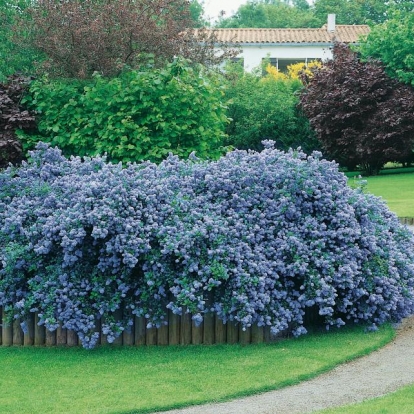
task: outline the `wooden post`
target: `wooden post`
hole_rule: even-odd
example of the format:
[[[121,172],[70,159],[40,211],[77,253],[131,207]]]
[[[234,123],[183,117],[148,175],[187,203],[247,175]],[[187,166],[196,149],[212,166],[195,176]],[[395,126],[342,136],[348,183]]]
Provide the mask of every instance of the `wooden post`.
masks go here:
[[[46,328],[46,333],[45,342],[46,346],[55,346],[56,344],[56,334],[57,336],[56,330],[52,332],[47,329]]]
[[[4,309],[2,309],[2,344],[5,346],[11,346],[13,343],[13,332],[12,325],[6,325],[6,315]]]
[[[117,336],[113,342],[113,345],[122,345],[123,343],[123,334],[121,331],[121,333],[118,337]],[[114,316],[115,320],[118,321],[122,320],[122,311],[121,309],[117,309],[116,311],[115,309]]]
[[[230,344],[234,344],[238,343],[239,339],[239,329],[237,325],[236,325],[234,321],[229,321],[227,324],[227,343]]]
[[[192,320],[192,330],[191,328],[192,336],[192,344],[193,344],[197,345],[202,344],[203,338],[203,326],[204,322],[202,322],[198,327]]]
[[[252,329],[252,334],[251,343],[257,344],[259,343],[263,343],[264,341],[264,328],[262,327],[258,327],[256,324],[252,326],[251,331]]]
[[[101,343],[102,336],[101,325],[101,321],[100,317],[98,320],[96,317],[95,322],[95,333],[96,331],[99,335],[97,340],[96,345],[100,345]]]
[[[20,319],[15,319],[13,322],[13,345],[23,345],[24,336],[20,323]]]
[[[74,330],[67,330],[67,346],[77,346],[78,344],[78,337]]]
[[[131,346],[134,345],[134,325],[130,326],[123,331],[122,338],[123,345],[127,346]]]
[[[207,312],[209,313],[204,314],[204,320],[203,339],[203,343],[206,344],[213,344],[215,341],[215,327],[214,323],[215,319],[213,314],[211,312]]]
[[[157,340],[157,344],[160,345],[168,345],[168,329],[169,329],[168,325],[162,325],[162,326],[158,328]],[[168,313],[165,319],[165,320],[168,324]]]
[[[182,345],[186,345],[191,344],[192,338],[192,325],[191,314],[186,312],[186,308],[183,308],[183,312],[181,316],[180,333],[180,344]]]
[[[60,325],[57,329],[56,334],[56,344],[59,346],[67,345],[67,330]]]
[[[169,311],[169,320],[168,341],[169,345],[178,345],[180,342],[180,316],[175,314],[171,311]]]
[[[26,320],[27,331],[28,332],[24,333],[24,337],[23,344],[26,346],[33,346],[34,344],[34,314],[32,313],[31,312]]]
[[[157,328],[153,327],[151,328],[147,328],[146,331],[146,345],[156,345],[157,343]]]
[[[42,324],[42,326],[38,325],[39,321],[39,318],[37,313],[35,313],[34,330],[34,345],[38,346],[41,345],[41,346],[45,345],[45,328]]]
[[[146,327],[145,318],[143,317],[139,317],[135,316],[134,327],[134,331],[135,335],[134,342],[136,346],[145,345],[146,343]]]
[[[123,331],[122,338],[123,345],[127,346],[131,346],[134,345],[134,318],[135,320],[134,315],[129,314],[131,319],[132,319],[132,325],[127,326],[127,328]],[[125,312],[124,314],[124,318],[126,316]]]
[[[103,334],[102,329],[102,327],[105,323],[105,318],[103,317],[101,317],[101,326],[100,337],[100,341],[101,345],[108,345],[106,334]]]
[[[267,343],[272,342],[272,336],[271,338],[270,328],[269,326],[265,326],[264,329],[264,343],[265,341]]]
[[[239,342],[242,344],[246,345],[251,343],[251,329],[250,327],[243,330],[242,326],[240,324],[239,326]]]
[[[227,339],[227,326],[225,325],[221,319],[220,320],[216,314],[215,317],[215,343],[217,344],[221,344],[226,343]]]

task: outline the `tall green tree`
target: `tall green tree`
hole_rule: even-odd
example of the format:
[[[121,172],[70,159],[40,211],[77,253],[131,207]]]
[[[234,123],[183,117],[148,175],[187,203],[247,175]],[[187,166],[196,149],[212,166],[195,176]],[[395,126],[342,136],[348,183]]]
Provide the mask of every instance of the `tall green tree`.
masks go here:
[[[17,42],[16,37],[17,34],[14,28],[15,21],[20,19],[26,9],[32,4],[31,0],[0,0],[0,81],[5,81],[8,76],[18,72],[26,74],[32,73],[34,69],[34,62],[42,59],[41,55],[28,45],[27,40],[28,33],[22,30],[18,35],[22,42]]]
[[[189,6],[190,14],[193,21],[193,27],[200,28],[209,26],[209,22],[206,21],[203,16],[204,12],[204,10],[203,3],[198,1],[199,0],[191,0]]]
[[[218,27],[225,28],[241,28],[245,27],[268,28],[289,28],[312,27],[320,27],[318,19],[316,19],[311,9],[305,7],[306,0],[298,0],[291,5],[287,2],[279,0],[270,0],[272,1],[260,0],[241,5],[235,15],[228,18],[223,18],[218,22]]]
[[[262,141],[270,139],[276,141],[277,148],[286,150],[291,147],[295,148],[299,146],[308,153],[320,147],[315,135],[311,128],[307,119],[298,108],[299,99],[298,92],[303,86],[298,79],[283,79],[274,77],[269,74],[263,77],[261,68],[253,73],[244,72],[241,66],[237,64],[232,64],[227,67],[226,76],[227,80],[226,91],[226,98],[228,102],[228,116],[231,120],[226,130],[228,136],[225,143],[239,149],[252,149],[259,150],[263,149]]]
[[[309,10],[310,8],[310,6],[307,0],[293,0],[292,2],[293,6],[300,10]]]
[[[359,49],[365,59],[378,59],[383,63],[389,75],[397,78],[404,82],[414,86],[414,12],[406,12],[396,9],[393,13],[392,18],[380,25],[373,27],[366,39],[360,45]]]
[[[414,5],[414,0],[392,0],[388,1],[380,0],[315,0],[314,5],[314,14],[321,24],[325,23],[328,14],[336,14],[336,22],[339,24],[346,24],[350,25],[357,24],[378,24],[382,23],[388,19],[390,15],[390,11],[395,9],[404,10],[412,10]]]

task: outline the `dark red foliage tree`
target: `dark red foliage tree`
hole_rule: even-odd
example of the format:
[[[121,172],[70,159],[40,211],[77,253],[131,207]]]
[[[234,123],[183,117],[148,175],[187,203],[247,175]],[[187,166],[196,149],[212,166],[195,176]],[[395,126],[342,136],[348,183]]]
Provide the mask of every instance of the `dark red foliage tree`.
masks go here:
[[[43,66],[49,73],[56,76],[74,78],[89,78],[95,71],[104,76],[115,76],[126,65],[135,68],[149,61],[164,62],[176,56],[180,56],[205,63],[213,63],[222,57],[214,52],[215,36],[207,36],[205,31],[199,29],[195,38],[194,21],[190,11],[190,2],[186,0],[75,0],[68,1],[48,0],[39,0],[25,10],[25,14],[16,28],[16,33],[29,33],[25,40],[31,42],[32,47],[46,56]]]
[[[310,122],[325,150],[326,154],[348,168],[359,166],[369,175],[377,174],[387,161],[405,161],[412,153],[414,138],[414,89],[402,84],[388,76],[379,62],[363,62],[346,45],[337,43],[334,47],[333,59],[327,62],[322,69],[318,70],[311,79],[304,79],[306,86],[301,95],[300,105]]]
[[[0,84],[0,168],[6,167],[9,163],[18,164],[23,158],[23,153],[21,144],[16,135],[16,129],[29,130],[34,129],[36,126],[34,114],[22,108],[20,104],[21,98],[30,79],[22,76],[10,76],[7,82]]]

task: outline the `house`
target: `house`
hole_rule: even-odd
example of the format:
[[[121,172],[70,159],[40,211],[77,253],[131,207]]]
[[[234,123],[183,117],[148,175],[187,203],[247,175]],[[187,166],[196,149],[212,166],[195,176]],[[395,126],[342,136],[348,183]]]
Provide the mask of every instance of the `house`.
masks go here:
[[[304,62],[315,60],[326,60],[332,58],[332,45],[336,41],[352,44],[357,43],[360,37],[368,34],[370,29],[368,25],[335,25],[335,15],[328,15],[328,23],[320,28],[274,29],[242,28],[214,29],[217,39],[240,48],[241,52],[235,60],[241,60],[246,71],[250,71],[261,65],[263,59],[270,58],[270,63],[283,72],[287,66],[293,63]]]

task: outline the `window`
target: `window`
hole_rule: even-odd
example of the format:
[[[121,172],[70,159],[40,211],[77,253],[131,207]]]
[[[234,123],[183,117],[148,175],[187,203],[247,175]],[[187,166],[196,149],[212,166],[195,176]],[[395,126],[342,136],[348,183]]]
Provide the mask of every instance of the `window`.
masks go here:
[[[268,60],[271,66],[272,66],[276,67],[279,71],[284,73],[287,72],[287,67],[292,64],[296,64],[297,63],[302,62],[306,65],[305,66],[309,63],[307,62],[316,61],[321,61],[321,59],[319,58],[266,58],[268,59],[263,59],[263,61]]]

